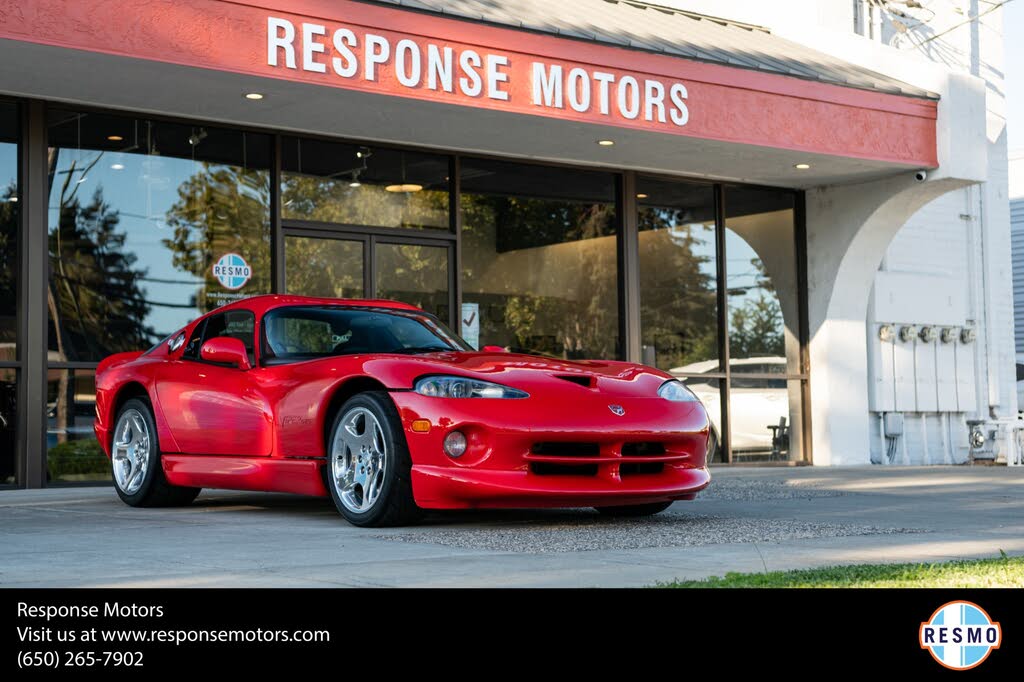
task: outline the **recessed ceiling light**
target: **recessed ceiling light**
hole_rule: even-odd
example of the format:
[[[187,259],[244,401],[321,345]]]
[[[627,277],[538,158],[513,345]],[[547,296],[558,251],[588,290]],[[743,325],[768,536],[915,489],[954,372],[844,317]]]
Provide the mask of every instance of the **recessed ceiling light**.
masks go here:
[[[116,142],[123,141],[123,136],[119,135],[109,135],[108,137],[107,135],[107,140]]]
[[[114,170],[122,170],[126,167],[122,164],[120,163],[115,163],[111,165],[111,169]]]
[[[264,98],[263,94],[255,92],[251,92],[244,95],[246,99],[253,100],[261,100]]]
[[[597,140],[597,144],[601,146],[612,146],[616,143],[612,140],[608,139],[600,139],[602,140]]]
[[[19,199],[17,196],[10,196],[8,199],[8,201],[13,203],[17,203]]]
[[[404,183],[400,184],[396,184],[385,186],[386,191],[393,192],[418,192],[424,189],[422,185],[411,183]]]
[[[351,188],[357,188],[361,186],[361,182],[357,181],[358,180],[354,180],[350,182],[348,186]]]
[[[636,193],[636,198],[640,199],[644,199],[648,198],[648,194],[644,193]]]
[[[810,164],[804,163],[798,163],[794,165],[794,168],[801,170],[805,170],[810,168]]]

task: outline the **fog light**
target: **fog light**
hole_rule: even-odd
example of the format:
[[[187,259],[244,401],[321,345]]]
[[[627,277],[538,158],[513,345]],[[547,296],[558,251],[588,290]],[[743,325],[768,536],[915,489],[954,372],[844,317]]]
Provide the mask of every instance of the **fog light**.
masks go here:
[[[467,440],[465,435],[459,431],[453,431],[446,436],[443,442],[443,447],[447,455],[454,458],[457,458],[464,454],[467,448]]]

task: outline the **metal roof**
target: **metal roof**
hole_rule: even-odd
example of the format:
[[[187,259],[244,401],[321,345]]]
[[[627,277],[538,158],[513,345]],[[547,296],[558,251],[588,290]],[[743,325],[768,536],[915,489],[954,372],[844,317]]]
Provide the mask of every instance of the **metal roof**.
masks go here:
[[[766,28],[638,2],[619,0],[363,0],[377,4],[399,6],[409,9],[575,39],[634,49],[850,87],[916,97],[938,99],[935,94],[772,34]]]

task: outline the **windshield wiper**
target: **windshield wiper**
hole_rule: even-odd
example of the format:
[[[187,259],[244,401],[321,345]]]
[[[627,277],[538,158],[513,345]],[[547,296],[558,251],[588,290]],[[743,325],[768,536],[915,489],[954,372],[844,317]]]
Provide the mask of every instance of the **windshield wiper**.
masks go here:
[[[395,350],[389,352],[401,354],[412,354],[436,352],[450,352],[458,350],[452,347],[436,345],[437,346],[427,346],[411,347]]]

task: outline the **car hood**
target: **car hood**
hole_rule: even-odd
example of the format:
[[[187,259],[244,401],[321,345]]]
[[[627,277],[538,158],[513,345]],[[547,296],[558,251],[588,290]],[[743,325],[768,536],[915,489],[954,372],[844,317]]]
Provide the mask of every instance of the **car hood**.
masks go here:
[[[611,396],[654,397],[663,382],[672,378],[670,374],[645,366],[626,362],[593,360],[569,361],[522,354],[478,352],[440,352],[415,355],[397,355],[353,356],[328,359],[320,362],[331,364],[340,363],[348,365],[354,361],[361,364],[363,373],[378,379],[392,389],[410,389],[419,377],[442,374],[464,376],[518,388],[529,393],[563,391],[569,396],[578,391],[589,391]]]

